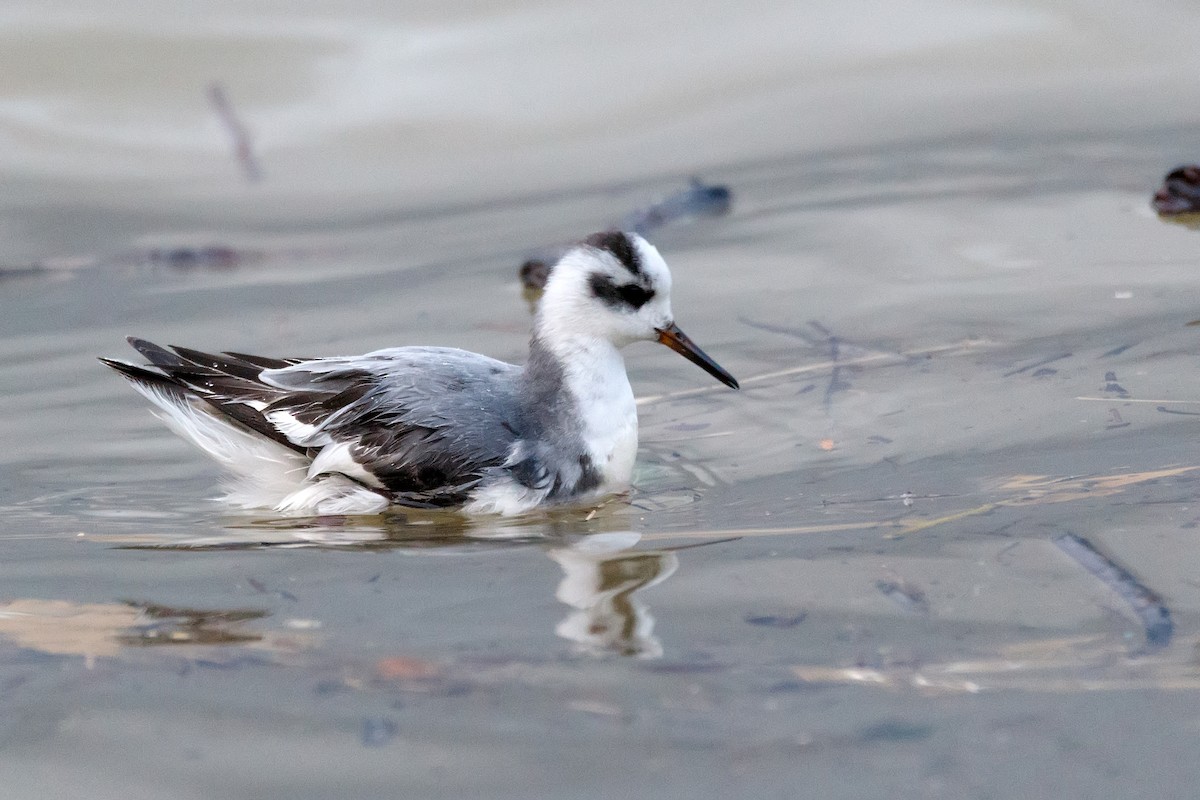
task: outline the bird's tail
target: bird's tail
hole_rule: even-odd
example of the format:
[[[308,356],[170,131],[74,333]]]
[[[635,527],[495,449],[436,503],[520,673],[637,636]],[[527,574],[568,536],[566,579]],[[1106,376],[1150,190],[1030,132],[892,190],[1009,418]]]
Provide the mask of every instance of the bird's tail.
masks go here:
[[[144,367],[102,357],[101,361],[127,378],[133,387],[156,407],[155,415],[177,434],[197,447],[224,468],[223,485],[226,492],[225,499],[232,504],[245,508],[273,507],[305,484],[310,461],[305,455],[261,435],[219,412],[185,385],[169,376]]]

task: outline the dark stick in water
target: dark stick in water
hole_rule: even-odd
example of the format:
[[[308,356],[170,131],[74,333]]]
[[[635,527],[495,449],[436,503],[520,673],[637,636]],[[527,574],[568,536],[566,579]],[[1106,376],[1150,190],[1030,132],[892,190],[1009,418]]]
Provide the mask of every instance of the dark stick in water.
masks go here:
[[[681,220],[720,216],[729,212],[731,201],[731,192],[727,186],[706,184],[693,176],[688,188],[628,214],[622,222],[622,229],[634,231],[646,235],[658,228]]]
[[[1012,370],[1003,374],[1003,377],[1011,377],[1054,362],[1071,357],[1073,353],[1068,352],[1048,357],[1040,361],[1018,368]]]
[[[1057,546],[1086,570],[1122,597],[1130,606],[1144,626],[1147,652],[1162,649],[1170,643],[1174,629],[1169,610],[1158,595],[1140,582],[1130,573],[1094,547],[1089,541],[1071,533],[1067,533],[1052,539]]]
[[[247,180],[255,183],[262,178],[262,172],[253,151],[251,137],[248,130],[235,112],[222,85],[218,81],[209,85],[208,96],[221,121],[229,132],[233,142],[236,157]]]
[[[632,211],[620,223],[620,229],[647,235],[662,227],[682,221],[721,216],[729,211],[732,199],[730,188],[722,185],[706,184],[697,178],[692,178],[687,188],[645,207]],[[526,260],[519,269],[519,276],[525,289],[534,292],[542,291],[554,265],[567,249],[562,246],[544,248]]]
[[[1200,416],[1200,413],[1196,412],[1192,412],[1169,409],[1166,406],[1160,405],[1156,407],[1156,411],[1163,413],[1181,415],[1189,415]]]

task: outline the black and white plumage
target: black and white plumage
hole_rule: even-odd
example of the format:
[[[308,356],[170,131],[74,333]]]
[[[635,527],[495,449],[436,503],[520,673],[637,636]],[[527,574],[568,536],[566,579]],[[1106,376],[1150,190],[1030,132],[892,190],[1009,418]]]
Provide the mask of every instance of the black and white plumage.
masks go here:
[[[433,508],[458,507],[469,513],[517,514],[541,505],[591,499],[629,487],[637,445],[637,412],[619,348],[637,340],[658,340],[676,350],[734,389],[738,382],[701,351],[674,324],[670,303],[671,272],[655,248],[635,233],[607,232],[593,235],[566,253],[556,266],[537,315],[527,363],[522,367],[454,348],[401,346],[352,357],[275,359],[234,353],[210,354],[179,347],[167,349],[133,337],[128,340],[149,362],[145,367],[102,358],[158,407],[161,420],[216,460],[229,474],[227,500],[245,508],[270,508],[283,513],[368,514],[396,505]]]

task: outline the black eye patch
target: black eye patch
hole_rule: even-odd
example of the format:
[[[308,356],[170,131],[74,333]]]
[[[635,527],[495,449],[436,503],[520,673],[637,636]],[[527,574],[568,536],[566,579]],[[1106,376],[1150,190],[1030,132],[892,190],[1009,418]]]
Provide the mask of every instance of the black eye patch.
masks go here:
[[[629,284],[618,286],[607,276],[599,273],[592,273],[589,278],[589,284],[594,296],[611,306],[627,306],[638,310],[655,296],[655,290],[647,289],[637,284]]]

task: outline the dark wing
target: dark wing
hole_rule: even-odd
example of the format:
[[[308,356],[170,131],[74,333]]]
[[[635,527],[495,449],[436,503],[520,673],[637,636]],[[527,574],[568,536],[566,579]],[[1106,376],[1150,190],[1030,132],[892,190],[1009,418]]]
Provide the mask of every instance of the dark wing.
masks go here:
[[[300,444],[324,448],[316,464],[324,469],[323,460],[349,475],[355,464],[394,495],[398,502],[416,505],[460,505],[489,470],[504,465],[522,426],[517,398],[518,367],[469,352],[449,348],[411,347],[390,349],[352,358],[322,359],[264,372],[260,379],[287,392],[264,411],[268,419]]]
[[[262,435],[301,453],[306,453],[307,449],[290,440],[269,422],[261,410],[281,397],[282,392],[259,382],[258,376],[266,368],[284,368],[303,359],[263,359],[231,354],[210,354],[175,346],[169,350],[137,337],[128,337],[127,341],[151,363],[146,367],[104,358],[99,360],[133,380],[179,398],[193,397],[203,400],[224,416]]]
[[[448,348],[396,348],[354,357],[317,359],[274,359],[237,353],[211,354],[180,347],[163,348],[132,336],[130,342],[154,368],[101,359],[128,377],[168,393],[198,397],[227,418],[313,459],[315,473],[338,473],[369,486],[388,490],[396,502],[417,506],[460,505],[489,469],[504,465],[522,424],[516,399],[518,368],[477,354]]]

